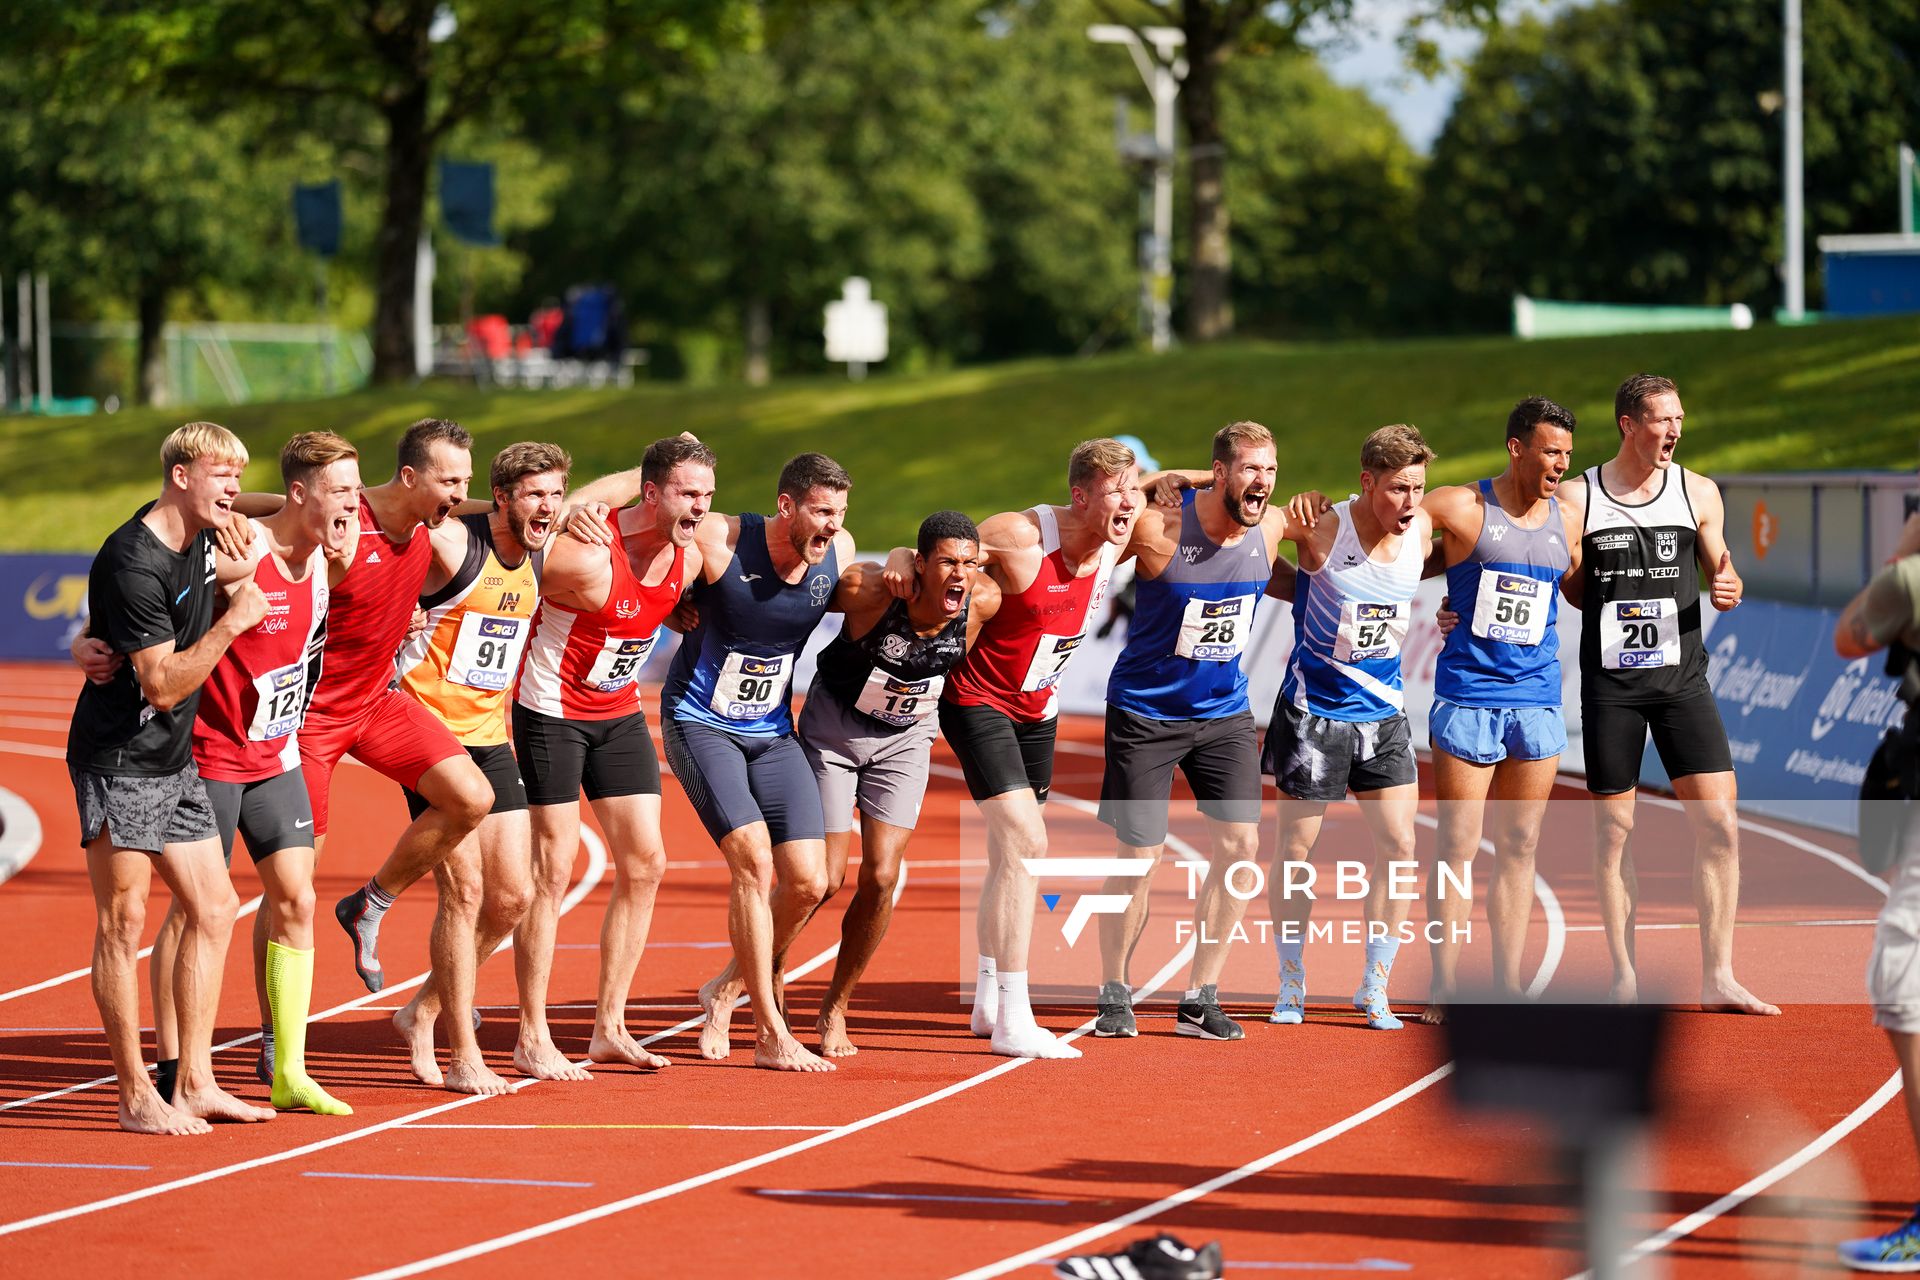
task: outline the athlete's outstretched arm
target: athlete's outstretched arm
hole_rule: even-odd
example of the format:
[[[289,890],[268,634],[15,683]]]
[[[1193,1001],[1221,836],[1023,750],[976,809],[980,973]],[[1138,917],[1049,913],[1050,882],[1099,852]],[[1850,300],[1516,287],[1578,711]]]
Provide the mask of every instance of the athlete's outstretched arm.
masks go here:
[[[966,648],[971,649],[981,630],[997,613],[1003,598],[1002,590],[995,580],[983,572],[975,572],[969,594],[968,613],[968,623],[965,640]]]
[[[185,650],[178,650],[172,637],[150,646],[131,651],[128,655],[144,698],[155,710],[169,711],[202,686],[212,669],[237,637],[257,624],[267,615],[268,601],[250,575],[228,591],[228,607],[206,634]]]
[[[1561,579],[1560,587],[1563,598],[1575,609],[1584,609],[1583,547],[1582,542],[1588,493],[1584,478],[1562,480],[1557,496],[1562,512],[1570,566]]]
[[[863,623],[877,620],[893,597],[884,580],[883,567],[870,561],[856,561],[843,567],[828,610],[847,615],[849,627],[856,627]]]

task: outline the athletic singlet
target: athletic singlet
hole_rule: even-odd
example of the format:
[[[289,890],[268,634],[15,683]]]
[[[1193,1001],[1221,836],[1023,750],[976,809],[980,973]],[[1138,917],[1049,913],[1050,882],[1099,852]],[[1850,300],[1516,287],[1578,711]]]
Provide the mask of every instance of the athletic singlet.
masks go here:
[[[488,513],[460,517],[468,539],[462,564],[446,586],[418,601],[427,614],[427,628],[406,642],[395,662],[401,687],[435,714],[464,746],[487,746],[507,743],[506,704],[529,637],[538,600],[538,579],[531,554],[511,568],[499,559]]]
[[[1075,578],[1070,572],[1061,553],[1057,517],[1052,505],[1030,508],[1040,527],[1042,561],[1035,581],[1019,594],[1004,593],[999,611],[981,629],[965,659],[955,669],[943,696],[958,705],[985,705],[996,709],[1018,722],[1035,723],[1051,719],[1058,711],[1053,689],[1087,636],[1087,623],[1102,604],[1119,551],[1112,543],[1102,541],[1094,569]]]
[[[908,616],[908,601],[894,599],[873,626],[857,639],[850,639],[844,628],[820,653],[812,693],[827,692],[845,706],[877,722],[882,729],[905,729],[935,714],[947,673],[964,657],[970,599],[954,619],[933,636],[921,636]]]
[[[1409,533],[1401,536],[1397,559],[1384,565],[1370,560],[1355,531],[1352,513],[1355,498],[1336,506],[1339,523],[1335,541],[1325,564],[1318,571],[1299,571],[1294,611],[1295,637],[1280,696],[1296,708],[1323,718],[1351,722],[1375,722],[1403,712],[1401,649],[1411,618],[1411,603],[1421,578],[1427,546]]]
[[[312,692],[309,719],[351,721],[393,684],[393,659],[400,648],[433,559],[429,531],[417,524],[405,543],[394,543],[383,533],[363,493],[359,506],[360,534],[350,570],[332,594],[323,633],[322,665]]]
[[[1607,493],[1599,466],[1587,470],[1588,503],[1582,539],[1584,594],[1581,660],[1583,701],[1638,704],[1704,691],[1708,666],[1701,635],[1700,591],[1696,560],[1697,518],[1686,495],[1685,469],[1674,464],[1663,471],[1661,491],[1641,505],[1622,504]]]
[[[837,549],[831,546],[823,563],[807,567],[799,583],[786,583],[774,568],[766,542],[766,519],[758,514],[742,513],[734,558],[717,582],[697,581],[692,599],[699,612],[699,626],[686,636],[675,656],[662,695],[662,704],[675,718],[753,737],[776,737],[791,734],[790,685],[798,655],[829,606],[839,577]]]
[[[1563,699],[1557,635],[1557,584],[1571,563],[1558,498],[1549,498],[1545,523],[1532,529],[1515,524],[1501,506],[1489,478],[1478,482],[1484,509],[1483,527],[1468,557],[1447,569],[1449,603],[1460,619],[1437,658],[1435,695],[1457,705],[1481,708],[1558,707]]]
[[[193,756],[204,778],[241,784],[277,776],[300,764],[296,736],[307,708],[309,664],[329,608],[328,570],[324,552],[318,548],[310,556],[304,578],[292,582],[264,547],[253,578],[268,600],[268,613],[261,623],[237,637],[207,676],[193,732]]]
[[[1113,668],[1107,691],[1107,702],[1133,714],[1165,720],[1218,718],[1249,710],[1248,683],[1240,660],[1250,637],[1256,606],[1264,593],[1272,569],[1262,528],[1245,529],[1239,543],[1228,547],[1209,539],[1198,516],[1193,489],[1184,491],[1176,553],[1156,578],[1135,577],[1135,608],[1124,649]]]
[[[533,621],[533,636],[522,668],[516,696],[518,704],[548,716],[569,719],[607,720],[641,711],[637,677],[654,644],[661,625],[679,602],[684,588],[685,549],[675,545],[671,562],[660,582],[648,587],[634,574],[625,542],[616,518],[613,544],[605,549],[613,571],[607,599],[598,610],[584,611],[543,599]]]

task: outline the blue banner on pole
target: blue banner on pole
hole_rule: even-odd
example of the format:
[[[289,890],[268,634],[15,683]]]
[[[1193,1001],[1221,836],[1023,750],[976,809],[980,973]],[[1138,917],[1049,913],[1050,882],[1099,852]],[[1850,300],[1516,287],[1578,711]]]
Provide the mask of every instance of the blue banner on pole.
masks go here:
[[[0,659],[65,659],[74,635],[87,614],[88,574],[93,557],[85,554],[0,554],[0,655]]]
[[[1900,725],[1906,710],[1897,697],[1898,682],[1882,674],[1883,656],[1847,661],[1836,656],[1832,638],[1838,611],[1751,599],[1732,612],[1720,615],[1707,641],[1711,684],[1726,728],[1738,782],[1740,808],[1854,834],[1855,804],[1868,762],[1887,728]],[[1647,747],[1641,780],[1654,785],[1669,785],[1651,745]]]
[[[331,258],[339,252],[343,219],[341,185],[337,179],[325,183],[295,186],[293,199],[298,243],[301,247],[326,258]]]
[[[466,163],[442,159],[440,163],[440,188],[442,215],[448,230],[458,238],[474,245],[491,246],[499,243],[493,227],[495,203],[494,166],[490,163]]]

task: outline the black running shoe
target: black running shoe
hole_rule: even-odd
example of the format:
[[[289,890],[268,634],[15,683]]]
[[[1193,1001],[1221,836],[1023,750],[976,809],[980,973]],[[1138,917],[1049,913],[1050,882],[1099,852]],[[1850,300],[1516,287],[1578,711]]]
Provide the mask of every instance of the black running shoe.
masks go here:
[[[1125,983],[1107,982],[1100,989],[1097,1006],[1098,1014],[1094,1029],[1095,1037],[1137,1037],[1138,1031],[1131,1003],[1130,993]]]
[[[1176,1032],[1181,1035],[1213,1040],[1239,1040],[1245,1035],[1240,1025],[1225,1015],[1218,1004],[1216,984],[1207,984],[1199,989],[1199,997],[1192,999],[1183,999],[1178,1008],[1176,1019]]]
[[[1055,1265],[1054,1275],[1065,1280],[1219,1280],[1222,1276],[1222,1251],[1218,1242],[1212,1242],[1198,1249],[1188,1246],[1169,1234],[1161,1233],[1149,1239],[1140,1240],[1115,1253],[1073,1256],[1062,1259]]]

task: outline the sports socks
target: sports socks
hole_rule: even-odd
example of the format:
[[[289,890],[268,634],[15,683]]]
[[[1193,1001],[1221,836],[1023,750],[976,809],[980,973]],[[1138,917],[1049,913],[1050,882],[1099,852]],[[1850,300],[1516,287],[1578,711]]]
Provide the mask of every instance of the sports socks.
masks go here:
[[[1275,941],[1279,962],[1280,990],[1269,1021],[1276,1024],[1289,1025],[1302,1023],[1304,1017],[1305,985],[1303,955],[1303,944],[1300,940],[1287,941],[1280,938],[1280,930],[1275,930]]]
[[[1398,938],[1390,937],[1365,943],[1365,967],[1361,984],[1353,999],[1354,1006],[1366,1013],[1368,1026],[1375,1029],[1399,1029],[1403,1024],[1391,1011],[1387,996],[1388,979],[1399,945]]]
[[[396,898],[382,889],[377,882],[377,878],[372,878],[359,890],[340,901],[335,908],[336,919],[354,940],[354,965],[358,974],[370,992],[378,992],[384,987],[384,976],[377,952],[378,929],[382,918]]]
[[[305,1071],[304,1056],[313,971],[313,951],[297,949],[269,940],[267,950],[266,981],[275,1047],[271,1102],[276,1110],[305,1109],[322,1115],[350,1115],[353,1108],[327,1094]]]
[[[171,1105],[177,1080],[178,1058],[157,1060],[155,1070],[155,1087],[162,1099]]]
[[[276,1042],[274,1031],[271,1024],[263,1024],[261,1028],[261,1046],[256,1062],[256,1077],[264,1084],[271,1085],[274,1079]]]
[[[996,960],[983,955],[979,957],[973,1006],[970,1021],[970,1029],[974,1035],[985,1038],[993,1034],[999,1003],[996,976]]]
[[[1061,1059],[1081,1057],[1081,1051],[1038,1026],[1031,1009],[1027,972],[999,971],[994,979],[998,989],[998,1009],[991,1040],[994,1051],[1006,1056]]]

